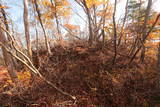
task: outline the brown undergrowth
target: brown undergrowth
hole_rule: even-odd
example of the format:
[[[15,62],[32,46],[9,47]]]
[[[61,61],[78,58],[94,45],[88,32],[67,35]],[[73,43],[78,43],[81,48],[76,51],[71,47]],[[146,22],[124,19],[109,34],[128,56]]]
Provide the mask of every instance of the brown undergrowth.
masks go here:
[[[23,93],[10,95],[6,94],[0,94],[0,105],[3,107],[152,107],[159,106],[160,100],[159,75],[155,67],[155,60],[150,58],[146,58],[145,64],[139,64],[138,59],[134,61],[131,65],[127,65],[130,58],[126,55],[127,49],[122,47],[116,61],[116,65],[113,69],[112,63],[112,59],[114,54],[112,48],[104,47],[106,48],[94,47],[90,47],[86,45],[82,44],[71,45],[66,47],[62,46],[55,46],[52,50],[52,55],[48,57],[45,50],[40,50],[37,55],[35,51],[33,59],[35,65],[46,78],[53,83],[58,87],[64,91],[76,96],[77,99],[74,101],[65,96],[58,92],[54,89],[41,80],[39,78],[35,77],[33,82],[29,85]]]

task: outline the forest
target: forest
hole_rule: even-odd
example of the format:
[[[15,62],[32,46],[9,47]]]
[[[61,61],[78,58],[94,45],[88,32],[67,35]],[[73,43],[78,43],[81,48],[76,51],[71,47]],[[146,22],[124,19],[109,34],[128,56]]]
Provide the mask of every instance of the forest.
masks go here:
[[[0,107],[160,107],[160,6],[160,0],[0,0]]]

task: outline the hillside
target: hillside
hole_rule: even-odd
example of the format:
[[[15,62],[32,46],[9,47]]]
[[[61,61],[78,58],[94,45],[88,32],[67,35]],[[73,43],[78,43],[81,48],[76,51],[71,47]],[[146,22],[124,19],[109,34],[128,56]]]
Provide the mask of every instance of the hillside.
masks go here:
[[[0,0],[0,107],[160,107],[160,6],[160,0]]]
[[[120,56],[117,59],[117,64],[116,68],[113,68],[112,63],[112,58],[113,52],[106,48],[102,49],[95,47],[89,47],[85,45],[80,44],[72,45],[67,47],[57,46],[52,49],[52,55],[48,57],[46,51],[44,50],[39,51],[38,58],[36,52],[34,54],[34,58],[33,58],[35,66],[38,68],[45,78],[55,84],[59,88],[68,93],[75,96],[77,100],[73,100],[66,96],[60,93],[40,79],[35,77],[33,82],[27,85],[23,92],[19,94],[17,92],[13,92],[10,88],[6,89],[6,87],[10,87],[13,85],[9,84],[6,84],[7,78],[1,80],[1,84],[0,105],[3,107],[11,107],[9,106],[18,107],[64,107],[68,106],[75,107],[88,107],[92,106],[95,107],[99,106],[106,107],[106,106],[113,107],[154,107],[159,105],[160,92],[159,83],[159,75],[154,66],[153,61],[149,60],[148,65],[142,64],[141,65],[135,62],[134,61],[134,66],[124,65],[126,64],[122,62],[128,61],[128,59]],[[23,81],[25,77],[20,80],[27,84],[28,83]],[[0,74],[1,77],[6,75]],[[25,72],[27,71],[21,71],[20,73]],[[121,52],[127,51],[124,49],[124,50]],[[6,92],[2,92],[3,89]],[[9,85],[7,86],[4,87],[4,85]]]

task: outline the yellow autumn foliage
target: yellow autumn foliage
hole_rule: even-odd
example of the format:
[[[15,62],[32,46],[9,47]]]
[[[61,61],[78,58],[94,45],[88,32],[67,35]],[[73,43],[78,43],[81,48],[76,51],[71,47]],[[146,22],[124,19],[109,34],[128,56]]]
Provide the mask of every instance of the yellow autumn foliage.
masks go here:
[[[24,72],[19,72],[17,73],[18,77],[18,79],[25,85],[23,86],[28,86],[29,84],[30,79],[31,75],[30,72],[26,71]]]
[[[90,8],[93,6],[98,6],[102,4],[105,4],[109,2],[109,0],[86,0],[87,7]]]

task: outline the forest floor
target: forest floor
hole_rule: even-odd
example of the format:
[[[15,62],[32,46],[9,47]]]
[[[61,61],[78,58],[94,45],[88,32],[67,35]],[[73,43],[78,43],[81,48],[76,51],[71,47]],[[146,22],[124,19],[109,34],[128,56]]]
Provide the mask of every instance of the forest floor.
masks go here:
[[[148,56],[147,55],[144,64],[139,64],[138,59],[135,59],[131,65],[126,65],[130,58],[123,55],[127,51],[126,48],[122,48],[116,60],[116,65],[117,66],[113,67],[112,60],[114,53],[111,47],[109,48],[106,47],[102,49],[98,47],[89,47],[83,44],[79,43],[65,47],[61,46],[57,46],[52,49],[52,55],[50,56],[47,55],[45,50],[40,50],[38,53],[34,52],[33,62],[45,78],[53,83],[59,88],[68,93],[75,96],[77,100],[73,100],[57,91],[52,87],[37,77],[34,77],[34,80],[30,81],[30,74],[24,69],[18,72],[18,76],[20,80],[23,84],[24,88],[23,92],[19,93],[13,91],[14,84],[11,81],[8,75],[5,67],[1,67],[0,72],[0,107],[160,107],[160,85],[159,87],[160,78],[159,74],[156,68],[156,63],[154,59]]]

